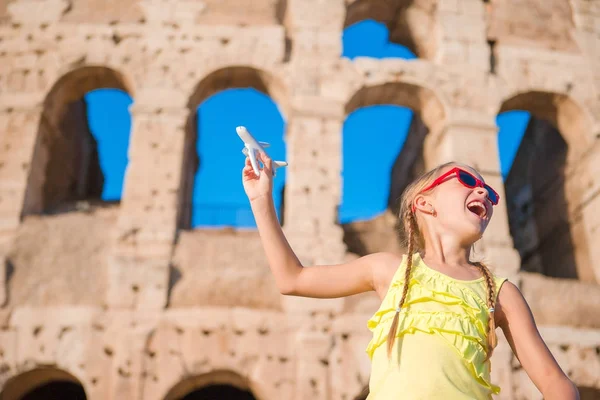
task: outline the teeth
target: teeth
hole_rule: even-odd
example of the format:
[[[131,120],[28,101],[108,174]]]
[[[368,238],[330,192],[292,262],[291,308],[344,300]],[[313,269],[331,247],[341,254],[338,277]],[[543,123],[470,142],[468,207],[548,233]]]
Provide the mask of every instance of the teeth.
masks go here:
[[[473,208],[478,208],[480,209],[475,211],[479,211],[481,210],[483,212],[477,212],[477,216],[478,215],[482,218],[484,218],[485,217],[487,213],[487,209],[485,205],[482,202],[478,201],[474,201],[470,203],[469,203],[467,207],[471,210]]]

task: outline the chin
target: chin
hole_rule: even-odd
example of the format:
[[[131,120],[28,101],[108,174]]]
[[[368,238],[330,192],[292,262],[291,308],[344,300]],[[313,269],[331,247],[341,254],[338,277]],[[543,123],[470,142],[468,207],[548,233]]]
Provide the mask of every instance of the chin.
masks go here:
[[[469,224],[469,226],[462,230],[463,243],[470,245],[474,244],[476,242],[481,239],[485,231],[487,226],[487,221],[486,223],[476,224]]]

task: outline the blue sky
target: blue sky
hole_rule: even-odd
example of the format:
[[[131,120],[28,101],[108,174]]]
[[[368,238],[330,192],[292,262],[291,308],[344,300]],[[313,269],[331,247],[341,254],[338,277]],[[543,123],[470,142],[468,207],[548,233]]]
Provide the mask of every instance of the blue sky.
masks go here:
[[[241,153],[242,144],[235,132],[235,126],[244,125],[260,140],[271,143],[268,153],[275,159],[285,160],[286,148],[283,139],[286,122],[277,105],[267,96],[253,89],[230,89],[218,93],[205,100],[198,108],[198,139],[195,147],[200,159],[200,167],[196,173],[193,192],[192,227],[236,226],[242,228],[254,228],[255,223],[240,181],[244,157]],[[339,222],[344,223],[371,218],[386,210],[390,184],[390,170],[405,141],[413,114],[410,109],[391,105],[382,105],[361,108],[348,115],[343,127],[342,202],[339,207]],[[105,177],[102,199],[110,202],[120,200],[127,157],[131,119],[128,109],[133,100],[125,93],[115,89],[103,89],[88,93],[85,98],[88,106],[88,119],[91,131],[97,141],[101,167]],[[368,20],[349,26],[342,35],[344,57],[351,59],[359,57],[415,59],[415,55],[405,47],[389,42],[387,29],[384,25]],[[498,139],[502,174],[506,178],[529,120],[529,113],[522,111],[511,111],[499,115],[496,122],[499,127]],[[285,181],[286,168],[279,169],[274,184],[274,198],[277,205],[281,205],[281,194]],[[366,145],[362,139],[366,131],[370,139]],[[373,159],[365,163],[364,154],[372,155]]]

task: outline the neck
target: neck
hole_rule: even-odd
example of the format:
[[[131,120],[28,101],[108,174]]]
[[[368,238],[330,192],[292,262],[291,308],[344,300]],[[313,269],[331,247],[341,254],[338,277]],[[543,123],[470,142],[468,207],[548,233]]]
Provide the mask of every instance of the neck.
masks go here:
[[[437,235],[435,236],[429,235],[424,236],[426,253],[425,251],[424,260],[427,262],[432,262],[437,264],[458,265],[464,266],[465,265],[470,264],[470,256],[471,246],[466,247],[450,236]]]

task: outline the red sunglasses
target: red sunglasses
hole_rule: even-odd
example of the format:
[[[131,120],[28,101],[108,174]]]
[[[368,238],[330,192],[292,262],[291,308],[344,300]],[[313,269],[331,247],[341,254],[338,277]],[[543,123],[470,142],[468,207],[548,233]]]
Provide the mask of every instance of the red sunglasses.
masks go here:
[[[491,187],[480,180],[470,173],[463,170],[457,167],[450,170],[439,177],[419,193],[428,191],[446,181],[448,177],[455,175],[460,183],[467,188],[472,188],[479,187],[484,188],[487,192],[487,196],[493,205],[497,205],[499,201],[499,194]],[[415,209],[414,204],[413,206],[413,212]]]

